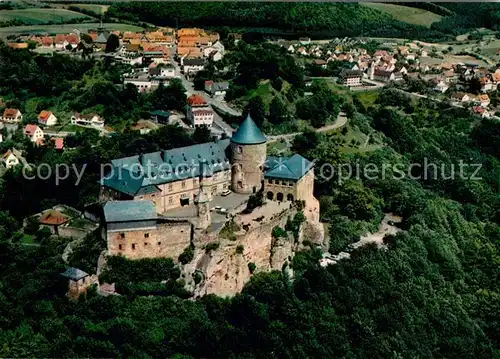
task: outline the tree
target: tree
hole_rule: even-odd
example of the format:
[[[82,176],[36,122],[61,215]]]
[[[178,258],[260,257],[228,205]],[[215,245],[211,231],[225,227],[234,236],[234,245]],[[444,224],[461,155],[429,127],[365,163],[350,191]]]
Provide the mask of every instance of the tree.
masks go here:
[[[263,122],[264,123],[266,111],[265,109],[265,105],[262,98],[263,97],[257,96],[251,98],[244,112],[250,114],[250,115],[257,125],[257,126],[262,127]]]
[[[207,125],[201,125],[203,126],[196,127],[194,132],[192,136],[193,141],[196,143],[204,143],[209,142],[212,140],[212,136],[210,130]]]
[[[114,34],[110,34],[106,43],[105,52],[110,53],[108,52],[113,52],[117,50],[119,46],[119,37]]]
[[[287,120],[289,115],[288,111],[285,105],[278,97],[274,97],[270,104],[269,109],[269,121],[274,124],[278,124],[283,122]]]

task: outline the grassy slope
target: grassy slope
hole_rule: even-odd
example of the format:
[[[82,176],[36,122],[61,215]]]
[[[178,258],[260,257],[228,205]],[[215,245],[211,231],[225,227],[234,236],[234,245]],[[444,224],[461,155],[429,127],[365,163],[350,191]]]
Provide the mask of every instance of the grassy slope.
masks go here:
[[[79,18],[89,18],[88,16],[81,13],[76,12],[68,10],[60,9],[51,9],[29,8],[30,9],[7,10],[0,11],[0,22],[15,20],[20,20],[26,23],[35,24],[42,24],[46,23],[50,21],[56,22],[65,21],[72,19]]]
[[[432,23],[437,22],[441,20],[441,16],[426,10],[410,7],[399,5],[388,4],[382,3],[363,3],[363,5],[380,11],[388,13],[392,15],[394,19],[411,24],[417,25],[421,25],[430,28]]]
[[[89,29],[96,29],[99,25],[99,23],[80,23],[78,24],[50,25],[17,26],[4,28],[0,28],[0,37],[4,37],[10,35],[28,34],[45,33],[53,34],[60,33],[68,33],[75,29],[86,32]],[[140,27],[132,25],[116,23],[104,23],[104,27],[110,30],[129,31],[141,31],[144,30]]]
[[[82,9],[85,10],[91,11],[97,14],[104,14],[108,9],[110,5],[92,4],[84,4],[76,3],[74,4],[70,4],[67,6],[74,6]]]

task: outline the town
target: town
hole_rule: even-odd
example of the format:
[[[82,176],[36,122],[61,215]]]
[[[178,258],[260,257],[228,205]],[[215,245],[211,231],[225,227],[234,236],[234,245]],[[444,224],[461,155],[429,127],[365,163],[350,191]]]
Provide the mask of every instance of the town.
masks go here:
[[[354,357],[496,357],[500,347],[494,318],[498,316],[498,242],[500,238],[500,39],[497,4],[478,4],[473,15],[471,3],[209,3],[105,2],[81,3],[8,0],[0,3],[0,241],[0,300],[5,304],[0,312],[0,357],[271,357]]]

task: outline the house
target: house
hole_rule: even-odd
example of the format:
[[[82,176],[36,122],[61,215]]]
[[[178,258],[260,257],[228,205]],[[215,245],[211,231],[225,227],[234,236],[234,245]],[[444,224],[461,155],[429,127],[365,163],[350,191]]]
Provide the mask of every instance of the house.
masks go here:
[[[488,95],[486,94],[480,94],[478,97],[479,103],[480,101],[481,106],[485,108],[489,106],[490,102],[490,99]]]
[[[182,64],[182,67],[184,74],[194,74],[204,69],[205,63],[206,62],[202,59],[192,58],[186,58],[181,60]]]
[[[207,80],[204,87],[205,91],[211,95],[213,97],[215,97],[224,98],[228,89],[229,89],[229,83],[227,82],[216,82],[208,80]]]
[[[103,31],[98,34],[95,40],[93,40],[94,44],[96,44],[97,47],[103,49],[105,48],[110,34],[108,31]]]
[[[217,41],[211,46],[207,47],[203,49],[203,56],[212,58],[215,61],[220,61],[224,55],[225,51],[225,47],[224,46],[221,42]]]
[[[433,90],[437,92],[443,93],[447,91],[449,87],[447,83],[441,78],[435,78],[430,80],[431,84],[435,85],[434,86]]]
[[[57,119],[54,114],[50,111],[42,110],[44,111],[41,111],[38,117],[38,123],[45,126],[52,126],[56,124],[57,123]]]
[[[482,117],[480,118],[489,118],[491,117],[491,113],[484,107],[480,106],[474,106],[473,108],[473,112],[478,115]]]
[[[56,150],[63,150],[64,148],[64,138],[60,137],[53,137],[50,139],[54,142],[54,146]]]
[[[176,77],[175,73],[175,69],[173,66],[169,65],[163,65],[163,64],[159,66],[151,66],[148,68],[148,72],[150,76],[152,76],[160,78],[168,79]]]
[[[119,50],[119,54],[125,57],[130,57],[134,58],[139,56],[140,54],[141,49],[139,44],[134,44],[126,43],[121,46]]]
[[[6,108],[3,113],[2,118],[1,116],[0,120],[7,123],[20,123],[23,119],[22,113],[17,109],[10,108]]]
[[[135,131],[139,131],[140,134],[147,134],[150,132],[159,128],[159,126],[155,123],[149,120],[139,120],[135,125],[130,128]]]
[[[300,43],[304,45],[309,44],[311,43],[311,39],[307,37],[300,37],[299,40]]]
[[[348,69],[341,71],[340,78],[341,78],[344,85],[350,87],[361,86],[362,84],[362,80],[363,72],[358,70],[346,70]]]
[[[468,94],[461,92],[457,92],[452,96],[452,100],[453,99],[458,102],[468,102],[470,101],[470,97]]]
[[[25,126],[24,131],[24,135],[30,138],[30,141],[35,143],[44,138],[44,134],[42,129],[38,126],[34,124],[29,124]]]
[[[328,62],[324,60],[320,59],[316,59],[312,61],[312,64],[315,65],[319,66],[324,69],[328,68],[327,67]]]
[[[71,118],[71,123],[75,125],[85,126],[100,127],[100,128],[104,127],[104,119],[100,116],[99,115],[94,113],[86,114],[75,113]]]
[[[199,95],[193,95],[188,98],[187,112],[186,117],[191,123],[192,127],[199,127],[205,124],[208,128],[212,126],[214,117],[214,112],[203,97]]]
[[[19,164],[20,162],[19,158],[16,156],[12,150],[8,150],[2,157],[2,164],[6,167],[4,168],[9,169]]]
[[[147,92],[152,90],[153,84],[151,80],[148,75],[140,75],[136,76],[128,77],[124,78],[124,85],[128,84],[132,84],[136,86],[137,87],[139,92]]]
[[[484,76],[483,75],[480,79],[481,87],[481,92],[485,92],[484,93],[496,90],[496,84],[494,84],[493,77],[493,76],[489,74]]]
[[[394,73],[390,71],[388,71],[381,69],[375,69],[373,73],[373,79],[378,81],[387,82],[394,81],[395,79]]]
[[[423,49],[420,53],[420,56],[423,57],[428,57],[428,52],[424,50]]]

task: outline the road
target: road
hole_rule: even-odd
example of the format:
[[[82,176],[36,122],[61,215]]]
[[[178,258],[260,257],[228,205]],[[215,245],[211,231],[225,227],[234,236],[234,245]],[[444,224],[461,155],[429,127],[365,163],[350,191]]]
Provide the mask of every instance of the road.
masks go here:
[[[187,79],[181,72],[181,69],[178,63],[172,60],[172,64],[173,64],[176,70],[176,75],[181,79],[182,83],[186,90],[190,94],[196,94],[201,96],[213,107],[215,107],[231,115],[237,116],[241,116],[243,114],[241,112],[230,107],[223,101],[219,99],[215,99],[209,96],[206,92],[202,91],[195,90],[192,82]],[[226,133],[230,138],[234,132],[233,128],[229,125],[214,111],[214,122],[217,128]]]
[[[315,129],[316,132],[326,132],[340,128],[344,126],[348,121],[348,119],[345,114],[346,113],[340,112],[335,123],[321,127],[322,128]],[[275,142],[283,140],[290,140],[303,132],[295,132],[295,133],[279,135],[266,136],[269,143]]]

